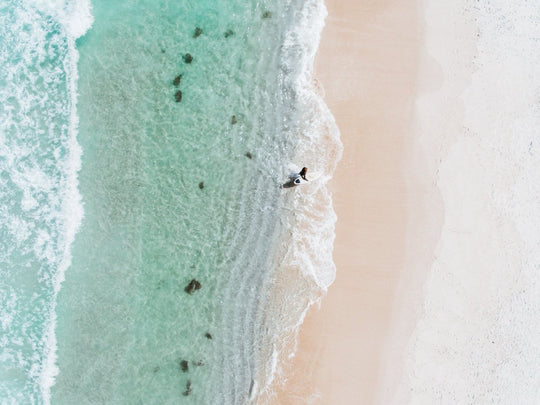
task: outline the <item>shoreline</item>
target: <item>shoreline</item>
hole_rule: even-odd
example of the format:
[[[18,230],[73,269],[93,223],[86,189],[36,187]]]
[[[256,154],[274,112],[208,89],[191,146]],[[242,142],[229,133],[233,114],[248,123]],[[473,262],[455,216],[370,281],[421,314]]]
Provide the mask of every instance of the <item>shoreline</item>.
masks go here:
[[[342,155],[342,145],[334,118],[323,100],[323,91],[313,74],[315,54],[318,48],[326,14],[326,8],[321,0],[304,3],[300,13],[303,17],[294,31],[300,39],[293,48],[293,52],[298,52],[298,44],[302,50],[300,74],[293,83],[297,101],[297,109],[303,113],[298,126],[299,139],[287,172],[298,172],[303,165],[311,171],[320,173],[320,180],[292,189],[283,189],[284,206],[291,215],[280,217],[282,232],[270,267],[274,269],[264,303],[260,306],[259,323],[265,327],[256,357],[260,359],[250,391],[250,401],[267,404],[273,400],[275,387],[280,385],[283,374],[283,364],[295,354],[297,342],[297,332],[310,307],[318,303],[335,277],[335,266],[332,255],[336,218],[328,183]]]
[[[442,206],[435,191],[435,169],[430,168],[431,177],[421,172],[427,164],[416,142],[415,103],[419,88],[418,78],[421,60],[423,23],[420,5],[398,0],[382,5],[372,2],[360,5],[350,2],[326,1],[328,15],[315,61],[315,78],[323,85],[325,92],[324,100],[334,117],[341,132],[344,152],[330,184],[337,219],[334,258],[338,275],[317,309],[310,309],[299,331],[297,352],[293,360],[285,360],[283,382],[272,404],[376,403],[383,394],[382,381],[387,378],[386,366],[400,356],[415,325],[417,314],[412,315],[396,334],[393,323],[398,302],[404,303],[399,293],[404,285],[414,285],[414,297],[406,297],[407,305],[421,299],[421,283],[428,269],[426,257],[434,246],[442,221]],[[421,259],[421,265],[410,275],[403,272],[410,260],[411,239],[427,244],[414,260]],[[438,209],[427,220],[421,216],[421,207],[428,202]],[[414,175],[408,178],[403,175],[413,170]]]
[[[334,255],[338,276],[317,311],[311,309],[300,329],[297,356],[287,365],[275,404],[388,404],[454,402],[532,403],[538,396],[537,332],[540,328],[538,294],[539,199],[538,156],[538,61],[537,26],[528,16],[538,15],[539,5],[527,3],[472,6],[465,1],[441,4],[433,0],[418,1],[415,8],[403,0],[391,0],[382,5],[374,1],[359,5],[328,0],[329,14],[317,57],[316,71],[327,92],[325,99],[341,131],[345,151],[331,184],[338,219]]]

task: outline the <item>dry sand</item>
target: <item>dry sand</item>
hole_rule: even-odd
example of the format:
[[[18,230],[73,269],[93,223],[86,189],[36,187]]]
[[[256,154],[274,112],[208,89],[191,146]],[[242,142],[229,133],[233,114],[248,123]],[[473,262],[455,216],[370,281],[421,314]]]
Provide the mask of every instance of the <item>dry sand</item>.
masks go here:
[[[416,148],[414,111],[418,85],[418,71],[422,49],[422,14],[416,2],[403,0],[372,0],[360,1],[328,0],[326,4],[329,12],[316,61],[316,76],[324,85],[326,101],[340,128],[344,152],[331,184],[335,208],[338,215],[334,256],[337,268],[337,277],[323,301],[320,309],[311,308],[300,331],[297,356],[284,368],[286,383],[279,389],[275,404],[375,404],[381,392],[389,389],[381,386],[384,365],[401,356],[408,338],[407,333],[390,341],[395,325],[391,325],[398,303],[404,300],[397,295],[406,286],[419,301],[422,276],[439,231],[443,209],[435,190],[434,169],[423,163],[423,154]],[[406,325],[399,331],[411,332],[417,314],[411,313]],[[421,214],[426,204],[431,204],[429,219]],[[416,272],[406,273],[412,262],[416,263]]]

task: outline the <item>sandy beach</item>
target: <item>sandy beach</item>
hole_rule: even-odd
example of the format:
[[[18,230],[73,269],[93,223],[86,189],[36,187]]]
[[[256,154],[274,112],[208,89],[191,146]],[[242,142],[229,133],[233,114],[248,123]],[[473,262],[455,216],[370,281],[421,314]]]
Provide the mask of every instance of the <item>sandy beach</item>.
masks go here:
[[[536,179],[540,168],[538,134],[539,123],[537,91],[540,87],[537,70],[539,64],[538,25],[539,5],[525,2],[510,5],[502,1],[476,3],[396,0],[363,2],[326,0],[328,14],[315,64],[316,76],[325,88],[325,99],[340,129],[344,152],[331,184],[337,219],[334,255],[338,275],[318,308],[311,308],[299,332],[297,355],[284,368],[283,383],[274,404],[374,404],[537,403],[540,397],[540,360],[537,338],[540,328],[540,284],[538,280],[540,233],[540,182]]]

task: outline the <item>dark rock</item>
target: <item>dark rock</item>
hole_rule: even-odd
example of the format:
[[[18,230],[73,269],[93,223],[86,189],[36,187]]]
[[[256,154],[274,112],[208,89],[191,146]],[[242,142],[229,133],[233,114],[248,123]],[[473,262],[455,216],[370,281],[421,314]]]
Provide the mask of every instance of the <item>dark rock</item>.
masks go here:
[[[187,372],[189,370],[188,361],[186,360],[181,360],[179,363],[180,367],[183,372]]]
[[[247,157],[250,159],[252,159],[252,154],[250,152],[246,152],[245,155]]]
[[[200,27],[196,27],[195,32],[194,30],[193,38],[196,38],[200,36],[203,32],[203,31]]]
[[[204,183],[202,180],[199,184],[199,188],[202,189],[204,188]]]
[[[183,56],[183,61],[188,64],[190,64],[193,60],[193,58],[191,54],[187,53]]]
[[[205,332],[205,337],[208,339],[212,339],[212,335],[211,334],[207,332],[206,334]]]
[[[224,37],[227,38],[230,36],[232,36],[234,33],[234,31],[230,29],[229,29],[224,33]]]
[[[237,120],[235,115],[233,115],[231,119],[231,124],[233,125],[237,123]]]
[[[181,102],[182,98],[182,94],[181,90],[178,90],[175,94],[175,101],[177,102]]]
[[[197,281],[198,280],[192,279],[189,283],[184,289],[186,293],[191,294],[195,291],[199,290],[201,288],[201,284]]]
[[[173,81],[173,85],[175,86],[179,86],[182,78],[182,74],[180,74],[176,76]]]
[[[184,396],[188,396],[191,392],[191,381],[189,380],[188,379],[186,385],[186,389],[183,393]]]
[[[262,15],[263,20],[264,19],[268,19],[272,17],[272,13],[269,11],[264,11]]]

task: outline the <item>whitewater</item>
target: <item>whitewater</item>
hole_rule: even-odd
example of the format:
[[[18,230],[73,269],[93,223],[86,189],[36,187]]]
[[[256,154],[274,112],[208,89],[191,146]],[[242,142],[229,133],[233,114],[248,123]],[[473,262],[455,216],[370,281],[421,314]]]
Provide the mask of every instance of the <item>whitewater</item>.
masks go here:
[[[48,403],[50,386],[57,372],[55,365],[55,307],[56,297],[71,259],[70,246],[82,219],[82,206],[77,189],[77,172],[80,166],[81,152],[76,140],[77,115],[76,110],[77,54],[74,41],[89,28],[91,21],[88,4],[81,2],[35,2],[15,1],[2,8],[0,30],[2,82],[0,88],[1,111],[0,162],[2,175],[0,196],[1,202],[1,276],[2,374],[0,381],[0,395],[6,403]]]

